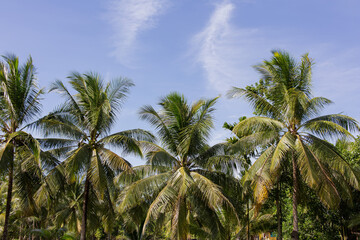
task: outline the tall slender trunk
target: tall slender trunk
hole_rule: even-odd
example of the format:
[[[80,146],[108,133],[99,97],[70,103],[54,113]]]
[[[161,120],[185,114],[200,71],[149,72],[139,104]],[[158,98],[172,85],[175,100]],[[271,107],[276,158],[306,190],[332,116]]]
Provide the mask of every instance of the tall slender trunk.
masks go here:
[[[250,222],[249,207],[249,199],[247,199],[247,240],[250,240]]]
[[[87,216],[88,204],[90,181],[89,182],[89,177],[87,174],[85,182],[84,195],[83,208],[83,212],[81,228],[81,235],[80,240],[86,240],[86,234]]]
[[[293,230],[291,236],[292,239],[295,240],[299,240],[298,225],[298,217],[297,204],[298,206],[297,199],[298,199],[297,196],[299,188],[298,185],[297,172],[296,159],[295,161],[294,151],[292,154],[292,158],[293,176],[293,218]]]
[[[19,229],[19,240],[22,240],[22,224],[21,222]]]
[[[35,228],[35,219],[33,219],[33,229],[32,230],[36,229]],[[32,235],[31,239],[34,240],[35,240],[35,236],[33,232]]]
[[[281,191],[281,184],[280,179],[277,185],[277,196],[276,200],[277,216],[277,236],[277,240],[282,240],[282,214],[281,197],[280,195]]]
[[[341,239],[343,240],[347,240],[348,239],[347,232],[345,230],[345,226],[343,226],[342,229],[342,234],[340,235],[342,235]]]
[[[8,228],[10,215],[11,209],[12,192],[13,186],[13,177],[14,165],[13,158],[11,162],[10,161],[9,172],[8,186],[7,199],[6,206],[5,221],[3,230],[3,234],[2,238],[3,240],[7,240],[8,238]]]

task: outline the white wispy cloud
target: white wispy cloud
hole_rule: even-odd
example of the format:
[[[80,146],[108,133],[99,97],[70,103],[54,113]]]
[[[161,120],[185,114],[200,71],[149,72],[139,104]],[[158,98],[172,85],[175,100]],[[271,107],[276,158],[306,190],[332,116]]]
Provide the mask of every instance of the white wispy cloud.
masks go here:
[[[226,0],[214,6],[216,7],[204,29],[193,37],[192,42],[192,51],[195,52],[196,62],[201,65],[212,88],[221,93],[225,92],[232,85],[237,81],[248,78],[253,75],[249,62],[247,62],[253,53],[257,33],[257,29],[240,29],[231,24],[231,19],[236,5]]]
[[[155,27],[159,15],[164,12],[167,5],[167,0],[111,0],[108,7],[107,18],[113,29],[113,45],[114,49],[113,54],[122,64],[129,64],[133,56],[132,55],[136,49],[136,43],[140,33],[151,28]]]

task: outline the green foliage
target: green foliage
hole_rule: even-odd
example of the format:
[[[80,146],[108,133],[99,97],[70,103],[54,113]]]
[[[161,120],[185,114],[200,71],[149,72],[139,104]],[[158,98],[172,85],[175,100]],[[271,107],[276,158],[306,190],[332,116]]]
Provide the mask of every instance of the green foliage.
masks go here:
[[[207,162],[212,157],[224,152],[222,145],[208,147],[207,142],[210,131],[213,126],[212,119],[213,106],[216,102],[216,98],[208,100],[199,100],[190,105],[183,96],[177,93],[171,93],[160,101],[161,110],[157,111],[151,106],[144,106],[140,112],[141,118],[150,122],[156,129],[163,146],[152,144],[146,144],[147,152],[146,156],[148,163],[153,169],[153,173],[142,178],[125,187],[119,198],[119,212],[125,214],[146,201],[151,201],[147,211],[142,230],[142,235],[147,235],[148,226],[153,225],[157,228],[161,223],[170,234],[171,239],[186,239],[191,235],[198,234],[220,239],[225,238],[223,224],[227,221],[236,227],[238,219],[234,207],[225,194],[227,189],[238,185],[237,181],[220,172],[210,171],[213,166]],[[166,171],[162,173],[157,172],[160,167]],[[225,188],[223,192],[219,185]]]
[[[41,152],[39,143],[32,135],[25,132],[24,129],[40,112],[41,105],[39,100],[44,91],[39,88],[36,82],[36,72],[31,57],[21,66],[17,57],[13,55],[3,56],[3,62],[0,62],[0,127],[2,132],[0,150],[0,175],[7,174],[7,195],[4,220],[3,239],[6,240],[11,233],[12,222],[11,215],[11,211],[13,195],[17,198],[25,216],[31,215],[38,212],[34,201],[33,196],[43,177],[44,171],[47,167],[55,167],[58,161],[54,159],[46,161],[40,158]]]
[[[351,165],[360,167],[360,136],[356,136],[358,137],[353,141],[349,141],[345,139],[338,140],[336,143],[337,150],[338,149],[341,153],[341,154]]]
[[[299,62],[284,51],[273,51],[271,58],[254,67],[262,75],[259,82],[244,88],[233,88],[228,94],[233,97],[244,97],[253,107],[255,116],[239,118],[239,122],[223,124],[233,135],[224,142],[209,146],[217,98],[198,100],[190,104],[182,94],[174,92],[162,98],[156,108],[148,105],[140,108],[140,117],[152,125],[157,132],[158,140],[150,132],[139,129],[112,132],[118,114],[133,84],[128,78],[118,78],[106,83],[98,73],[71,73],[67,83],[57,80],[50,87],[50,91],[58,92],[64,101],[53,111],[40,119],[36,119],[40,112],[42,91],[36,83],[36,72],[31,57],[22,66],[14,55],[5,56],[0,64],[0,181],[0,229],[5,232],[4,239],[137,239],[247,239],[248,235],[276,231],[277,225],[283,226],[283,239],[290,239],[294,231],[293,220],[298,219],[300,239],[352,239],[360,229],[359,175],[360,163],[360,136],[353,141],[351,133],[359,128],[356,120],[343,114],[318,115],[331,102],[328,98],[312,96],[311,75],[313,62],[306,53]],[[146,165],[133,167],[126,159],[128,153],[147,159]],[[44,135],[37,139],[25,131],[30,128],[38,130]],[[283,220],[275,221],[280,210]],[[294,189],[298,194],[292,199]]]
[[[334,224],[336,221],[336,216],[334,212],[324,207],[324,206],[318,199],[314,193],[309,189],[307,191],[303,190],[303,192],[306,192],[306,199],[304,193],[304,198],[298,209],[299,217],[299,229],[300,239],[319,239],[317,240],[326,239],[334,240],[336,239],[340,239],[339,231],[339,227]],[[291,194],[289,190],[285,191],[287,197],[283,198],[283,211],[285,218],[284,217],[283,227],[284,231],[283,233],[284,239],[289,239],[292,231],[292,203],[290,198]]]
[[[297,221],[297,199],[299,195],[299,178],[308,186],[314,190],[322,203],[328,207],[334,208],[338,207],[342,199],[351,199],[351,187],[359,190],[359,171],[348,163],[334,146],[325,140],[338,137],[347,138],[353,137],[350,132],[359,128],[355,119],[341,114],[326,115],[318,117],[319,112],[332,101],[322,97],[313,97],[311,93],[311,81],[312,61],[307,54],[303,55],[299,63],[286,52],[282,51],[273,51],[271,59],[254,67],[261,74],[263,81],[254,87],[242,88],[233,88],[228,94],[233,97],[243,97],[253,106],[256,116],[245,119],[233,127],[233,132],[238,135],[250,132],[249,136],[244,137],[242,141],[251,141],[254,148],[268,145],[268,147],[255,162],[244,177],[243,182],[252,181],[256,208],[260,207],[268,197],[268,193],[279,181],[285,166],[292,166],[294,200],[293,211],[293,221]],[[294,224],[294,234],[298,235],[298,225]]]
[[[100,226],[101,221],[105,229],[110,231],[115,217],[112,193],[114,192],[113,178],[117,172],[131,169],[131,165],[128,161],[106,147],[113,147],[121,149],[125,153],[134,153],[141,156],[140,141],[152,141],[153,137],[150,133],[140,129],[130,130],[109,134],[110,130],[116,119],[116,114],[125,99],[129,89],[133,84],[130,80],[121,78],[105,83],[99,74],[93,73],[82,74],[75,72],[68,77],[75,94],[71,94],[63,82],[57,80],[52,86],[50,91],[58,91],[66,100],[58,109],[37,121],[33,126],[43,131],[45,136],[52,136],[52,139],[42,139],[43,148],[49,148],[53,151],[57,150],[58,156],[64,159],[57,169],[58,173],[64,173],[64,178],[57,176],[60,174],[49,175],[44,191],[52,190],[44,196],[51,196],[59,199],[59,187],[63,185],[64,180],[71,184],[75,182],[78,176],[82,176],[84,186],[84,195],[76,199],[74,207],[58,216],[61,222],[69,222],[71,228],[79,230],[79,215],[82,215],[81,233],[84,240],[85,230],[87,225],[93,229]],[[99,209],[104,211],[101,220],[96,216]],[[52,189],[48,182],[54,182]],[[85,223],[88,217],[90,219],[89,223]],[[65,218],[71,214],[72,218]]]

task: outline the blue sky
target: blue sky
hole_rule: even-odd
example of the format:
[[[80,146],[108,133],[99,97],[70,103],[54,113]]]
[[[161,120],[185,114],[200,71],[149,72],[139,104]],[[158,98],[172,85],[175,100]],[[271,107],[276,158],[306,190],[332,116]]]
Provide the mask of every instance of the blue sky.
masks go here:
[[[132,79],[136,85],[132,90],[113,131],[142,127],[150,130],[150,125],[138,120],[137,110],[145,104],[155,105],[161,97],[172,91],[181,92],[191,101],[204,97],[222,96],[217,104],[217,110],[215,114],[215,129],[210,143],[222,142],[229,134],[221,128],[224,121],[232,122],[244,115],[251,116],[251,109],[245,101],[240,99],[227,99],[224,94],[232,86],[244,87],[257,81],[260,76],[250,67],[270,57],[271,49],[283,49],[289,51],[295,58],[308,51],[316,63],[313,72],[314,95],[327,97],[336,102],[323,113],[337,113],[342,112],[360,120],[360,113],[357,105],[360,101],[360,13],[360,1],[353,0],[196,0],[103,0],[83,1],[14,0],[2,1],[0,19],[1,25],[0,54],[14,53],[24,60],[30,53],[38,70],[38,80],[41,86],[46,87],[56,79],[65,80],[71,71],[94,71],[103,75],[105,79],[121,76]],[[43,114],[53,109],[62,100],[55,94],[47,94],[44,100]],[[141,160],[130,157],[133,164],[141,164]]]

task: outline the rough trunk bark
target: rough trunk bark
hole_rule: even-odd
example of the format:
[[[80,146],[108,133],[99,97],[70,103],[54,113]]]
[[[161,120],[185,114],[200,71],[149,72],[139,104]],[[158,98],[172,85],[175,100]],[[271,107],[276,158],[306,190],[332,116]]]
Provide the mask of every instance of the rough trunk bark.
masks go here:
[[[19,240],[22,240],[22,224],[20,224],[19,231]]]
[[[277,235],[277,240],[282,240],[282,214],[281,197],[280,195],[281,191],[281,185],[280,180],[279,180],[277,188],[277,197],[276,201],[277,213],[277,224],[278,224],[277,228],[277,232],[278,236]]]
[[[89,180],[89,176],[86,176],[84,192],[84,193],[83,212],[81,228],[81,235],[80,240],[86,240],[86,234],[87,216],[88,201],[89,193],[89,187],[90,183]]]
[[[345,230],[345,226],[343,226],[342,229],[342,235],[341,239],[343,240],[347,240],[348,239],[347,232]]]
[[[250,222],[249,207],[249,199],[247,199],[247,240],[250,240]]]
[[[7,197],[6,208],[5,219],[2,238],[3,240],[7,240],[8,238],[8,228],[10,215],[11,209],[12,192],[13,186],[13,176],[14,164],[12,160],[9,167],[9,171],[8,188]]]
[[[33,231],[35,228],[35,218],[33,221]],[[35,236],[33,232],[32,235],[31,239],[34,240],[35,240]]]
[[[291,235],[291,239],[295,240],[299,240],[298,225],[298,217],[297,204],[298,206],[297,200],[298,188],[297,169],[295,157],[293,152],[292,154],[292,158],[293,176],[293,218],[293,230]]]

